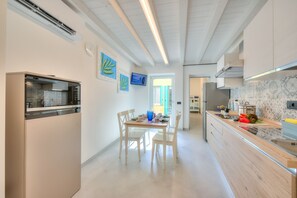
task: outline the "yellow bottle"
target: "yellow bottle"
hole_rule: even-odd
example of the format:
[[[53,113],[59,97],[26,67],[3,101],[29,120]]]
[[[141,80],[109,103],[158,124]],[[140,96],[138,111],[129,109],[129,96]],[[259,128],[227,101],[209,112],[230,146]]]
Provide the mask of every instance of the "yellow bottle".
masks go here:
[[[285,122],[287,122],[293,124],[297,124],[297,119],[287,118],[286,117]]]

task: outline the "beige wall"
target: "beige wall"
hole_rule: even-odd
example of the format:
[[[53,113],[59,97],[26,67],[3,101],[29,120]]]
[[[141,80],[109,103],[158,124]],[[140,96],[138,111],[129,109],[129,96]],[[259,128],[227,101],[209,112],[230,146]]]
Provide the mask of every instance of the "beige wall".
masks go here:
[[[36,0],[35,2],[52,14],[58,17],[62,21],[79,32],[82,36],[83,40],[76,42],[70,42],[53,33],[28,19],[21,16],[13,11],[8,10],[7,21],[7,72],[22,71],[27,71],[45,74],[53,74],[57,76],[82,81],[82,163],[89,159],[119,137],[118,125],[116,113],[123,110],[134,107],[134,96],[135,90],[132,86],[129,93],[117,93],[117,83],[114,82],[96,79],[96,62],[97,60],[96,51],[94,56],[88,56],[85,51],[84,46],[86,42],[92,44],[108,51],[116,60],[120,69],[128,74],[134,69],[134,65],[119,54],[106,43],[85,27],[83,22],[79,16],[71,10],[59,0],[46,1],[42,0]]]
[[[4,167],[5,169],[5,33],[6,27],[5,29],[6,17],[6,0],[0,0],[0,198],[4,198],[5,186],[4,182],[5,178]]]
[[[199,96],[200,98],[201,92],[201,82],[200,78],[190,78],[190,96]]]

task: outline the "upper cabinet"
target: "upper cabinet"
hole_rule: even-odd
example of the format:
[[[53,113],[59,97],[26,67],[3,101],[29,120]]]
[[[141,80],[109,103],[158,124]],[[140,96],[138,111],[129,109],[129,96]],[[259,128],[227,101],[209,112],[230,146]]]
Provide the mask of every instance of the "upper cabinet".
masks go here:
[[[297,61],[297,4],[296,0],[273,0],[274,20],[274,62],[275,68],[277,68]]]
[[[218,60],[217,65],[217,72],[220,73],[221,71],[225,71],[222,73],[227,73],[225,74],[227,75],[223,77],[218,77],[217,80],[217,88],[224,89],[228,89],[235,88],[239,87],[243,85],[242,71],[243,65],[243,61],[239,59],[239,54],[237,53],[232,54],[230,53],[231,54],[226,54],[224,55]],[[239,71],[239,74],[241,71],[241,77],[237,77]]]
[[[273,39],[274,41],[273,34],[273,6],[272,1],[268,1],[254,18],[245,30],[244,33],[244,77],[245,79],[254,76],[270,71],[274,69],[273,58]]]
[[[297,11],[297,0],[268,0],[267,2],[244,31],[244,56],[245,60],[244,71],[244,77],[245,79],[256,76],[263,73],[276,71],[288,68],[297,65]]]

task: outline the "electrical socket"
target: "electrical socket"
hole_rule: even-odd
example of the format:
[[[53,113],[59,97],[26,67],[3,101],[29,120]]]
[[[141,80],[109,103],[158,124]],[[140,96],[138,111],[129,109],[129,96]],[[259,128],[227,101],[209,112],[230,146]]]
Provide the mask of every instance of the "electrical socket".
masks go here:
[[[287,108],[290,109],[296,109],[297,111],[297,101],[287,101]]]

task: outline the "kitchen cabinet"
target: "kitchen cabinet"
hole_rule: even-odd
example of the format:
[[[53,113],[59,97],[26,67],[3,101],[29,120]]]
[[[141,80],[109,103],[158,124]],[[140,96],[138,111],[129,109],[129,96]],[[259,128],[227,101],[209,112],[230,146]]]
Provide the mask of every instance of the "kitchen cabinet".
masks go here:
[[[241,60],[239,60],[239,54],[234,53],[232,54],[226,54],[224,55],[218,60],[217,65],[217,72],[218,72],[223,69],[226,65],[230,65],[235,66],[242,67],[243,63],[243,61]],[[231,78],[217,78],[217,88],[224,89],[228,89],[241,87],[243,84],[243,78],[241,77],[233,77]]]
[[[208,142],[217,159],[232,190],[235,196],[243,198],[256,197],[296,197],[296,176],[278,164],[261,151],[245,138],[235,129],[227,124],[220,122],[218,118],[208,113],[207,116]]]
[[[222,144],[223,144],[222,133],[222,126],[221,124],[216,122],[212,117],[208,115],[207,118],[207,140],[212,149],[216,156],[216,157],[221,164],[223,160],[223,152],[224,152]]]
[[[222,89],[228,89],[237,88],[243,86],[243,78],[217,78],[217,88]]]
[[[297,61],[297,19],[297,0],[274,0],[273,4],[274,16],[274,62],[275,68],[289,64]]]
[[[225,153],[222,168],[230,183],[236,197],[295,197],[296,189],[295,176],[275,163],[270,159],[247,143],[244,139],[239,136],[231,129],[227,127],[223,127],[223,145]]]
[[[18,72],[20,73],[8,73],[6,76],[6,132],[5,159],[6,167],[5,172],[6,178],[5,185],[6,187],[5,198],[52,198],[71,197],[80,189],[81,183],[81,115],[80,111],[71,111],[72,105],[63,106],[64,109],[52,109],[63,105],[58,106],[31,108],[26,105],[27,100],[39,98],[42,93],[48,92],[47,87],[43,87],[47,82],[65,84],[64,82],[72,83],[78,85],[69,88],[80,88],[79,82],[71,81],[64,79],[30,73]],[[54,96],[47,100],[62,101],[62,94],[56,92],[52,92]],[[80,93],[74,95],[79,98]],[[76,105],[77,110],[81,105]],[[59,88],[67,89],[60,86]],[[68,101],[69,97],[64,100]]]
[[[245,59],[244,68],[244,78],[246,79],[263,73],[268,72],[274,69],[273,56],[273,48],[274,50],[273,41],[274,41],[273,34],[273,4],[272,0],[269,0],[263,7],[260,11],[254,18],[244,31],[244,55]],[[294,20],[294,18],[291,19]]]

